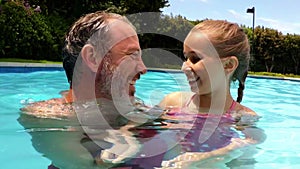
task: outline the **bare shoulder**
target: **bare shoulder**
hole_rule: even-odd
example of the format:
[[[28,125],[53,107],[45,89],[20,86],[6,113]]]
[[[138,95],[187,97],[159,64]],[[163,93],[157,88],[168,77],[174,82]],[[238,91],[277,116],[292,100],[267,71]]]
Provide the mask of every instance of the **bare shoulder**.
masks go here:
[[[248,107],[245,106],[239,103],[238,102],[235,108],[235,111],[238,112],[240,112],[238,113],[242,115],[253,116],[258,116],[258,114],[254,111]]]
[[[20,109],[22,113],[40,118],[55,118],[53,119],[62,118],[67,118],[72,117],[75,115],[71,104],[69,103],[65,103],[64,99],[62,98],[56,98],[48,100],[35,102],[27,105],[24,107]]]
[[[181,107],[186,103],[186,101],[194,94],[191,92],[174,92],[172,93],[171,93],[165,96],[161,102],[159,104],[160,107],[163,108],[170,106]]]
[[[239,103],[236,107],[235,111],[233,115],[238,121],[237,125],[252,125],[254,124],[261,118],[256,112],[249,108],[240,104]]]
[[[258,116],[258,114],[256,112],[249,108],[245,106],[244,105],[242,109],[243,111],[246,115],[254,116]]]

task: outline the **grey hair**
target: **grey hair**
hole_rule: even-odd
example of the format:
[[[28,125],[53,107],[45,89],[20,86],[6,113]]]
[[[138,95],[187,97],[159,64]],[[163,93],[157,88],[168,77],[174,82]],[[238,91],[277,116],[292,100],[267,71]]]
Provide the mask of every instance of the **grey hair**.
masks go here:
[[[91,13],[87,14],[78,19],[72,26],[69,31],[66,35],[64,46],[62,51],[63,59],[63,66],[65,70],[68,80],[71,88],[72,80],[75,64],[80,53],[85,44],[90,44],[95,47],[97,53],[103,56],[109,49],[107,49],[107,40],[110,39],[110,34],[108,33],[109,29],[109,19],[116,19],[121,20],[131,25],[127,18],[118,14],[111,13],[107,13],[102,11],[97,11],[99,12]]]

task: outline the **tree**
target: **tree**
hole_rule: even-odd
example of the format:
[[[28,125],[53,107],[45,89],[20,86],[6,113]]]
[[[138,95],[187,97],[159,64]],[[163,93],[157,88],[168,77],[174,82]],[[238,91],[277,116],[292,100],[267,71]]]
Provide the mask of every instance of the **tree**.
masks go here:
[[[2,8],[0,19],[0,28],[1,32],[0,37],[1,40],[0,45],[1,57],[15,57],[27,59],[44,59],[53,60],[52,56],[54,52],[49,48],[53,47],[54,43],[53,38],[50,32],[50,28],[48,26],[45,22],[45,18],[41,15],[33,11],[33,9],[26,9],[23,4],[19,2],[10,1],[1,6]]]
[[[61,60],[60,52],[62,47],[65,35],[72,23],[84,14],[101,10],[122,14],[128,14],[138,12],[145,12],[150,11],[155,12],[159,12],[161,8],[168,6],[168,0],[153,0],[147,3],[141,0],[100,0],[102,1],[94,0],[67,0],[63,1],[59,0],[17,0],[13,1],[3,0],[0,4],[0,26],[2,34],[0,36],[0,54],[4,57],[20,57],[30,59],[50,59]],[[32,11],[39,6],[42,12],[40,14]],[[4,32],[12,32],[12,33],[4,35]]]
[[[286,63],[290,64],[288,66],[294,69],[290,71],[294,73],[294,74],[298,74],[299,73],[300,55],[300,36],[295,35],[287,34],[284,39],[285,48],[285,52],[287,53]]]

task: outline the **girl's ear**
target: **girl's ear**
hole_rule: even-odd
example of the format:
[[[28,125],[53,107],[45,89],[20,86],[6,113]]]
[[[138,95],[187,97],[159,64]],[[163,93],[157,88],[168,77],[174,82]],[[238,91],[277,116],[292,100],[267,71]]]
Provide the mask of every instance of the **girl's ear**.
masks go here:
[[[232,73],[235,71],[239,64],[239,62],[236,56],[232,56],[224,58],[225,60],[223,62],[224,71],[227,73],[231,74]]]
[[[89,44],[87,44],[82,48],[81,53],[82,58],[86,64],[91,70],[93,72],[97,72],[97,70],[99,65],[98,61],[99,62],[96,56],[95,48],[91,45]]]

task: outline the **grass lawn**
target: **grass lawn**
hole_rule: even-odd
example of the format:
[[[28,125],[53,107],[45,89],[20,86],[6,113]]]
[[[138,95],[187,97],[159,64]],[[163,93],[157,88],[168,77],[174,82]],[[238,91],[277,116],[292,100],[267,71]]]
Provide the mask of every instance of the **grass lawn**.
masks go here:
[[[0,58],[0,62],[15,62],[32,63],[36,63],[53,64],[60,64],[63,62],[57,62],[42,60],[29,60],[25,59],[11,58]],[[300,75],[288,74],[284,74],[268,72],[255,72],[249,71],[249,75],[259,75],[266,76],[281,77],[285,77],[300,78]],[[169,65],[163,65],[167,68],[174,69],[180,69],[182,68],[176,65],[175,66]]]
[[[62,62],[47,61],[45,60],[30,60],[26,59],[12,58],[0,58],[0,62],[16,62],[31,63],[37,63],[52,64],[61,64]]]
[[[265,76],[280,77],[287,77],[296,78],[300,78],[300,75],[288,74],[275,73],[269,72],[255,72],[249,71],[248,74],[251,75],[258,75]]]

